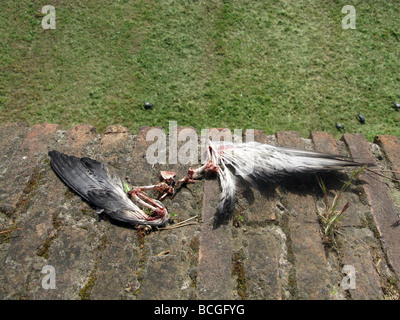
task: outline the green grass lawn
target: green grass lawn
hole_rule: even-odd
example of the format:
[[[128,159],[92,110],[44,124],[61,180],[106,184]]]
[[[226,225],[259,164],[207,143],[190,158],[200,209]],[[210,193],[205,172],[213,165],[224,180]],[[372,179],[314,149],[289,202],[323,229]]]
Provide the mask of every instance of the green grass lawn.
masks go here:
[[[228,127],[232,129],[262,129],[269,134],[284,130],[298,130],[306,138],[311,131],[327,131],[340,138],[334,122],[341,122],[349,133],[363,133],[370,141],[377,134],[400,135],[400,114],[391,107],[391,101],[400,101],[400,4],[398,0],[376,1],[307,1],[163,0],[76,0],[28,1],[2,0],[0,14],[0,122],[25,121],[31,124],[43,122],[59,123],[64,129],[81,122],[95,125],[101,132],[107,125],[118,123],[135,132],[143,125],[168,127],[168,122],[172,120],[183,126],[193,126],[198,129],[213,127]],[[42,30],[42,6],[52,4],[56,10],[56,30]],[[356,10],[356,30],[343,30],[341,22],[345,15],[341,11],[344,5],[353,5]],[[366,122],[363,126],[356,119],[357,112],[364,115]],[[145,110],[142,104],[147,101],[155,104],[151,110]]]

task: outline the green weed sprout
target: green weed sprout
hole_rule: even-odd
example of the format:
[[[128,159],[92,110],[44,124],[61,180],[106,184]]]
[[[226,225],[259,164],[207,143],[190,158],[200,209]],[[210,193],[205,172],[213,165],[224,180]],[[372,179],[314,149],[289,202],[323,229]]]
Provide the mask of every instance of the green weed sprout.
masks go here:
[[[323,224],[323,233],[325,238],[323,242],[329,242],[333,240],[334,234],[337,228],[339,223],[343,217],[343,215],[350,205],[349,201],[340,209],[338,209],[339,203],[343,195],[346,190],[351,184],[365,169],[368,165],[364,165],[363,167],[358,170],[354,170],[351,174],[349,181],[345,182],[342,187],[339,193],[335,194],[333,201],[329,203],[327,194],[327,190],[325,185],[323,181],[319,176],[317,177],[318,183],[324,195],[324,201],[325,207],[321,212],[318,208],[317,212]]]

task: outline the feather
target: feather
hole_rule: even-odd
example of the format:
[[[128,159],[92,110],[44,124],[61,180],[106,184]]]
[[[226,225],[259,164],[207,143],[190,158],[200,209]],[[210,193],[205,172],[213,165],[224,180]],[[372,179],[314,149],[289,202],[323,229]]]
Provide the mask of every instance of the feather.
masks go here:
[[[51,167],[62,181],[91,205],[95,208],[97,213],[104,212],[113,219],[135,225],[139,224],[160,225],[164,225],[168,220],[168,214],[162,217],[152,217],[148,215],[129,199],[128,195],[124,192],[123,185],[120,179],[109,172],[108,168],[101,163],[95,160],[86,157],[82,158],[78,158],[61,153],[54,150],[49,152],[49,156],[51,159]]]
[[[221,195],[217,210],[218,213],[228,212],[232,212],[235,208],[236,196],[236,185],[235,178],[231,171],[227,168],[223,162],[219,165],[218,174],[221,187]]]

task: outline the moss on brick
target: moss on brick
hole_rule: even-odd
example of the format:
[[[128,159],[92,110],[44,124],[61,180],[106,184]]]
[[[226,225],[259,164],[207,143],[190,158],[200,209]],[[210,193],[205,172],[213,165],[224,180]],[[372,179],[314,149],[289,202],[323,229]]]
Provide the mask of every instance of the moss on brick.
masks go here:
[[[242,250],[233,253],[232,259],[233,263],[232,268],[232,274],[236,276],[236,287],[237,293],[242,300],[246,300],[247,288],[247,284],[245,270],[243,261],[244,259],[244,254]]]
[[[48,237],[44,242],[36,251],[36,255],[44,258],[47,259],[49,258],[49,249],[54,238],[55,237]]]
[[[95,263],[93,268],[86,283],[79,292],[79,297],[83,300],[90,300],[90,297],[91,291],[97,279],[97,269],[99,264],[101,260],[101,253],[106,247],[108,243],[108,239],[106,235],[104,235],[100,240],[99,244],[97,246],[97,255]]]
[[[91,291],[97,279],[96,270],[97,269],[92,270],[92,271],[86,284],[79,292],[79,297],[83,300],[89,300]]]
[[[32,173],[28,181],[24,187],[23,191],[17,203],[16,202],[15,210],[9,214],[12,214],[17,211],[21,213],[26,211],[27,210],[29,206],[29,202],[35,193],[35,192],[41,184],[44,177],[44,172],[40,171],[39,167],[35,167],[37,168],[34,168]]]

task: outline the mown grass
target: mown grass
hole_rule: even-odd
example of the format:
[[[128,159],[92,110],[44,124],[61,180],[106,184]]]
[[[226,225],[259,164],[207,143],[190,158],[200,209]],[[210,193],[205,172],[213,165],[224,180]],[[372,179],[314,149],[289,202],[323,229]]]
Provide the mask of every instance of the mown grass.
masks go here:
[[[391,108],[391,101],[400,101],[400,31],[398,21],[400,6],[398,1],[338,1],[178,0],[141,0],[97,1],[81,0],[23,1],[3,0],[0,12],[0,122],[25,121],[30,123],[49,122],[60,123],[65,129],[77,123],[91,123],[101,131],[109,124],[120,123],[135,132],[143,125],[168,127],[168,121],[177,121],[179,125],[192,126],[196,128],[223,127],[246,129],[261,129],[270,134],[282,130],[299,130],[306,138],[311,131],[328,131],[340,137],[334,122],[341,122],[349,133],[355,132],[364,134],[371,141],[376,134],[389,134],[400,135],[400,113]],[[43,30],[41,8],[49,3],[56,8],[57,30]],[[344,5],[353,5],[356,9],[356,30],[342,30],[341,21],[345,15],[340,11]],[[357,112],[364,115],[366,122],[363,126],[356,119]],[[142,104],[146,101],[154,103],[153,109],[145,110]]]

